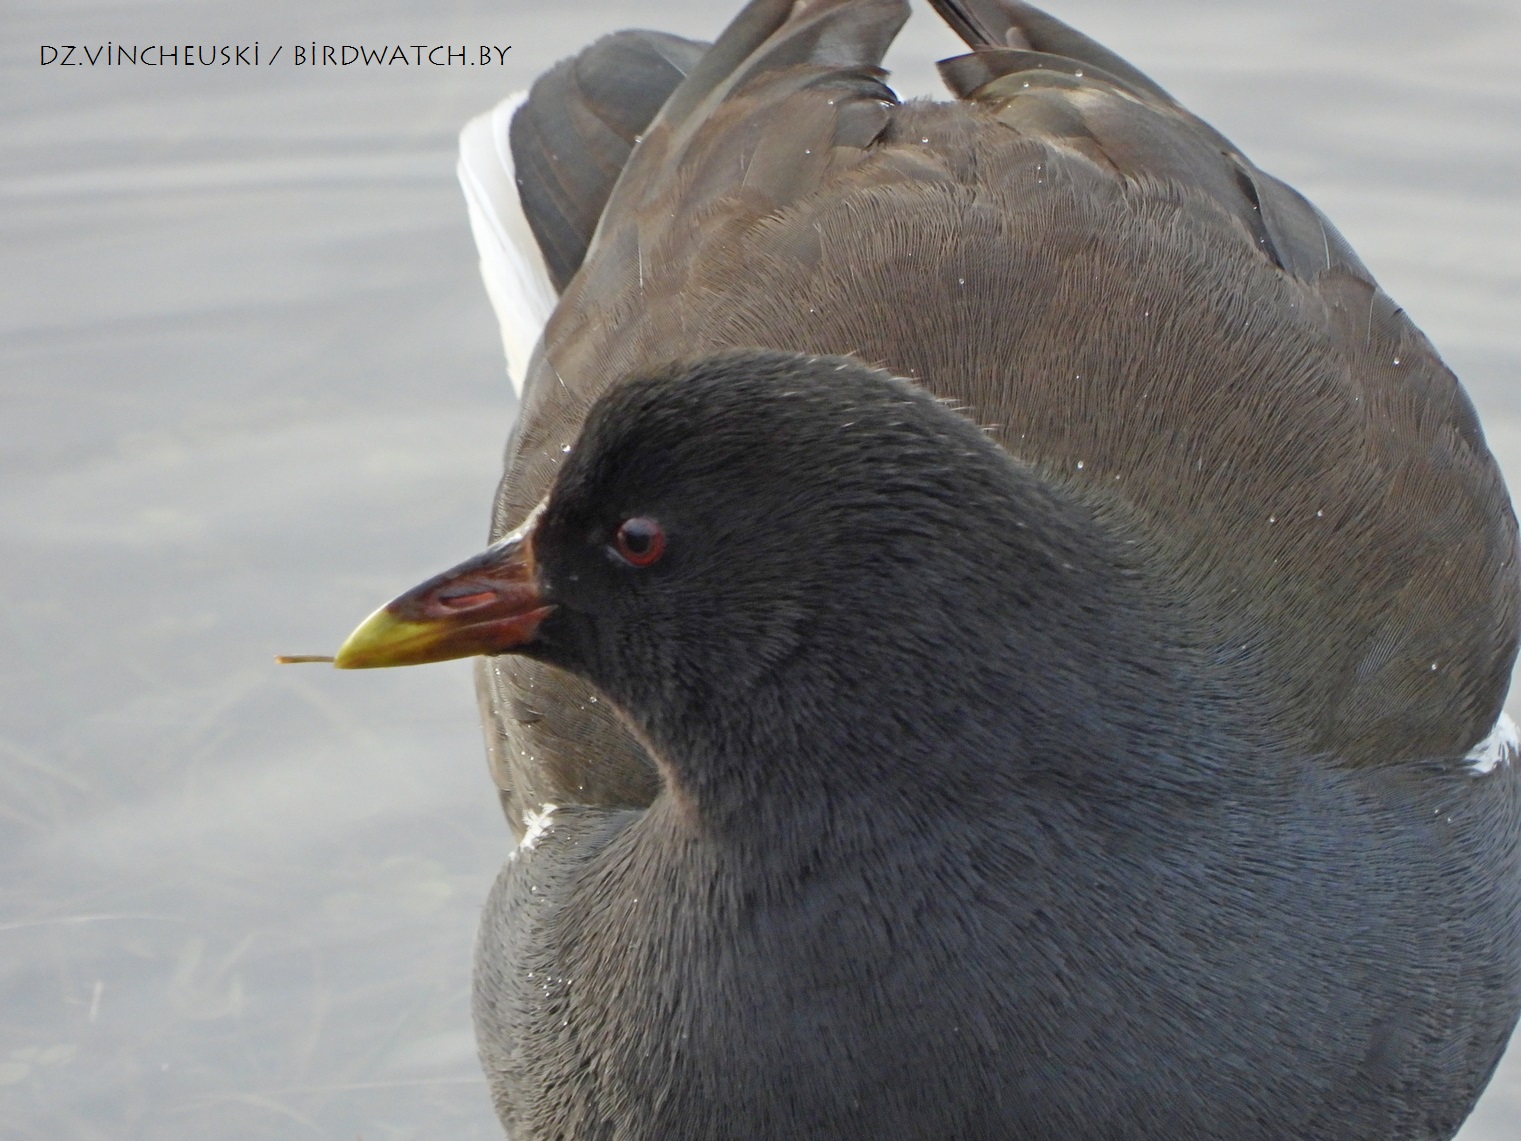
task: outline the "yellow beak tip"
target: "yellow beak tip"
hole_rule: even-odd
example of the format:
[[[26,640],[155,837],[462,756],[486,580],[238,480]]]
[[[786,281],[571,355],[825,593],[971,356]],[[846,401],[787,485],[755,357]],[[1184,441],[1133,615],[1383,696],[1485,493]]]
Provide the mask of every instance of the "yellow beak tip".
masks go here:
[[[334,668],[341,669],[381,668],[425,663],[439,659],[428,652],[438,640],[438,632],[431,624],[403,621],[394,616],[383,606],[371,615],[353,631],[338,650],[333,661]]]

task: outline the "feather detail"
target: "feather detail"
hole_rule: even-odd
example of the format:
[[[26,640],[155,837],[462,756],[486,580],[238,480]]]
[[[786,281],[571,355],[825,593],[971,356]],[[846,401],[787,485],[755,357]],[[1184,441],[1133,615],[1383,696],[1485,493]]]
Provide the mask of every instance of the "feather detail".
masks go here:
[[[534,238],[520,202],[508,134],[513,115],[527,99],[527,92],[515,92],[490,111],[473,118],[461,131],[457,173],[467,203],[472,233],[479,253],[481,274],[499,324],[509,375],[516,393],[520,396],[529,361],[557,299],[543,257]]]
[[[1499,767],[1510,763],[1521,745],[1521,735],[1515,722],[1508,714],[1502,712],[1490,734],[1473,748],[1465,758],[1478,774],[1487,774]]]

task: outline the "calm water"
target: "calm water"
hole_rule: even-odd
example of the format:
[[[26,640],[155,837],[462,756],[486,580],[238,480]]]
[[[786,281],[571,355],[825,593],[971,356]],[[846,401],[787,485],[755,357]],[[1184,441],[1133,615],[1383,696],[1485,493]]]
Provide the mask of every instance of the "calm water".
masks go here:
[[[484,767],[466,666],[355,675],[271,666],[274,652],[328,651],[377,601],[479,547],[512,404],[453,173],[454,134],[465,119],[598,33],[638,22],[711,37],[727,3],[581,3],[573,21],[529,0],[418,6],[401,2],[273,4],[7,1],[0,33],[0,368],[0,867],[0,1133],[9,1138],[497,1138],[474,1058],[466,995],[475,915],[508,841]],[[1124,52],[1324,208],[1467,381],[1502,463],[1521,472],[1521,26],[1516,0],[1455,3],[1070,0],[1056,10]],[[285,61],[262,69],[41,68],[40,44],[151,43],[285,44]],[[512,44],[502,67],[289,68],[292,44]],[[1462,1136],[1465,1141],[1511,1141],[1521,1133],[1521,1058],[1512,1059]],[[892,59],[908,92],[931,90],[930,61],[956,45],[922,12]]]

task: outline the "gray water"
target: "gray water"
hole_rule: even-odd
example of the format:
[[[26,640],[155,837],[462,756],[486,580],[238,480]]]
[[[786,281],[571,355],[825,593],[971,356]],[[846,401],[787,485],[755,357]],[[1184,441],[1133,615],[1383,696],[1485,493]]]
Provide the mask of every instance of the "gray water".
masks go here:
[[[455,132],[465,119],[599,33],[636,22],[711,37],[728,3],[580,3],[573,19],[545,2],[269,4],[6,0],[0,32],[0,431],[0,1136],[19,1139],[497,1138],[474,1058],[466,997],[474,921],[508,840],[484,766],[466,665],[360,674],[272,666],[275,652],[328,652],[376,602],[478,548],[513,407],[453,172]],[[1068,0],[1057,11],[1126,54],[1326,210],[1465,379],[1503,464],[1521,474],[1521,9],[1511,0],[1454,3]],[[286,57],[262,68],[43,68],[40,44],[253,43]],[[501,67],[290,68],[293,44],[512,44]],[[1511,1141],[1521,1135],[1521,1058],[1511,1059],[1462,1135],[1464,1141]],[[930,61],[957,46],[921,12],[890,59],[908,92],[932,90]]]

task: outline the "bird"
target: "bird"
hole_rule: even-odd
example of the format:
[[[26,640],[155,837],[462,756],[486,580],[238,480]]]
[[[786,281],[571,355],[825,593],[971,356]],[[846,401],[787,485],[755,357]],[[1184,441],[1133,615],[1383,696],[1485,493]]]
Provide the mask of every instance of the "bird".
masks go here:
[[[931,0],[969,50],[939,65],[952,99],[900,102],[879,64],[909,12],[903,0],[751,0],[711,45],[642,30],[606,36],[464,132],[461,171],[494,303],[528,330],[503,337],[522,396],[486,550],[395,598],[355,629],[334,664],[357,669],[475,656],[492,768],[517,842],[485,904],[476,955],[473,1015],[497,1116],[511,1138],[1324,1139],[1451,1138],[1490,1077],[1521,1010],[1521,785],[1516,728],[1501,711],[1518,642],[1517,528],[1504,485],[1461,384],[1323,215],[1122,58],[1038,9],[1010,0]]]

